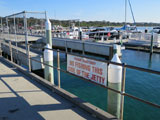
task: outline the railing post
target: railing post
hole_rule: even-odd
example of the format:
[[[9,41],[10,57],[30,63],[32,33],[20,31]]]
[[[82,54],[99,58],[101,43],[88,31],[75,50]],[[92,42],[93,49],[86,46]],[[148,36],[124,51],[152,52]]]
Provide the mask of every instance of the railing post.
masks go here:
[[[68,47],[67,49],[67,40],[65,40],[65,47],[66,55],[65,56],[67,60]]]
[[[26,54],[28,50],[27,49],[28,40],[28,36],[27,23],[26,12],[24,10],[23,16],[24,14],[23,18],[24,16],[24,28],[25,32],[24,30],[25,34],[25,40],[26,50]]]
[[[10,53],[11,60],[13,63],[13,59],[12,50],[12,45],[11,41],[9,41],[9,45]]]
[[[30,57],[31,59],[30,54],[30,44],[27,44],[27,48],[28,52],[27,50],[28,63],[28,69],[30,73],[31,71],[31,62]]]
[[[150,50],[150,54],[154,53],[153,52],[153,44],[154,34],[152,33],[151,37]]]
[[[82,46],[83,52],[82,50],[83,53],[81,54],[85,55],[85,44],[83,40],[82,42]]]
[[[0,56],[2,56],[2,50],[1,39],[0,42]]]
[[[123,63],[122,75],[122,79],[121,90],[121,98],[120,111],[120,120],[123,120],[124,106],[124,100],[125,86],[125,81],[126,73],[126,69],[125,65],[127,64]]]
[[[66,53],[68,53],[67,42],[67,40],[65,40],[65,49]]]
[[[14,36],[15,36],[16,49],[17,49],[17,31],[16,31],[16,19],[14,14]],[[17,50],[18,51],[18,50]],[[17,52],[18,53],[18,52]]]
[[[57,64],[58,76],[58,87],[60,88],[61,87],[60,76],[60,61],[59,48],[57,51]]]

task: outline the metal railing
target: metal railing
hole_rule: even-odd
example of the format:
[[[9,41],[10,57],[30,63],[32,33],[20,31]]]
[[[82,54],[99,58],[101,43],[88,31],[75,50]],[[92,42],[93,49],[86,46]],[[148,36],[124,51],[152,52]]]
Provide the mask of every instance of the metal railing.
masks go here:
[[[43,64],[43,65],[51,67],[57,70],[59,72],[57,73],[58,79],[58,85],[59,89],[61,87],[60,76],[60,71],[68,74],[79,78],[91,83],[102,87],[117,93],[121,95],[120,113],[120,120],[123,120],[123,113],[124,109],[123,111],[124,103],[124,96],[126,96],[133,99],[141,102],[152,106],[156,108],[160,108],[160,105],[156,104],[151,102],[135,96],[127,93],[125,91],[125,80],[126,72],[126,68],[128,68],[136,70],[145,72],[155,74],[160,75],[160,71],[158,71],[142,68],[130,65],[127,65],[123,63],[122,64],[118,63],[105,60],[101,60],[89,57],[84,56],[84,55],[69,53],[70,54],[76,56],[86,58],[90,58],[88,59],[104,62],[108,64],[112,64],[114,65],[121,66],[122,68],[122,78],[121,91],[115,90],[117,89],[109,88],[111,87],[101,85],[87,79],[83,77],[78,76],[65,70],[60,68],[60,52],[62,53],[69,54],[67,53],[66,52],[52,49],[48,49],[50,50],[58,52],[57,53],[57,68],[56,66],[52,66],[38,60],[33,59],[30,55],[30,51],[29,50],[27,55],[26,53],[26,58],[28,59],[29,67],[28,65],[29,69],[28,67],[29,72],[31,72],[31,60],[32,60],[39,63]],[[28,51],[30,47],[30,46],[28,43]],[[8,46],[11,47],[11,45]],[[12,52],[12,50],[9,51]],[[12,55],[12,54],[13,53],[9,54]],[[1,47],[0,50],[1,51]],[[1,56],[1,53],[0,54]],[[11,57],[12,59],[12,56]]]
[[[141,42],[150,43],[151,41],[152,33],[132,33],[130,36],[129,40],[132,41]],[[154,46],[160,46],[160,35],[155,33],[154,32],[153,38],[153,42]]]

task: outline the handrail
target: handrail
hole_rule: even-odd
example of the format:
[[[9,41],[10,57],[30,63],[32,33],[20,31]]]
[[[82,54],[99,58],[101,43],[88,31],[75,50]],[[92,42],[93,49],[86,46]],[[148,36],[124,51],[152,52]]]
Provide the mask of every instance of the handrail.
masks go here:
[[[137,97],[126,93],[121,93],[123,92],[110,88],[111,87],[101,85],[91,81],[82,77],[76,75],[65,70],[61,69],[57,68],[59,67],[52,66],[40,61],[30,58],[32,60],[47,66],[49,67],[53,67],[55,69],[59,70],[63,72],[71,75],[79,78],[89,82],[96,85],[100,86],[104,88],[106,88],[114,92],[118,93],[122,95],[124,95],[131,98],[142,102],[153,106],[159,108],[160,108],[160,105],[156,104],[153,103],[143,99]]]
[[[98,61],[103,62],[110,64],[117,65],[122,67],[123,65],[123,63],[118,63],[107,60],[102,60],[94,58],[88,57],[84,55],[77,54],[73,53],[68,53],[75,56],[80,57],[88,58],[89,59]],[[155,74],[160,75],[160,71],[153,70],[145,68],[143,68],[131,65],[124,65],[124,67],[137,70],[141,71]],[[54,51],[57,51],[54,49],[44,48],[46,49]],[[67,53],[64,51],[59,51],[62,53]]]
[[[78,76],[67,71],[63,69],[61,69],[55,66],[52,66],[38,60],[34,59],[30,57],[29,58],[27,54],[26,57],[26,58],[42,64],[53,68],[57,70],[61,70],[60,71],[68,74],[79,78],[91,83],[102,87],[110,90],[117,93],[128,97],[141,102],[152,106],[158,108],[160,108],[160,105],[153,103],[149,101],[145,100],[141,98],[139,98],[133,95],[123,92],[116,90],[107,86],[104,86],[96,83],[85,78]],[[69,54],[82,57],[89,58],[89,59],[103,62],[110,64],[112,64],[128,68],[137,70],[141,71],[155,74],[160,75],[160,71],[150,70],[151,69],[142,68],[130,65],[126,65],[122,63],[123,64],[119,63],[113,62],[105,60],[94,59],[86,56],[77,54],[69,53]],[[67,53],[66,52],[53,49],[48,49],[50,50],[59,52],[63,53]]]

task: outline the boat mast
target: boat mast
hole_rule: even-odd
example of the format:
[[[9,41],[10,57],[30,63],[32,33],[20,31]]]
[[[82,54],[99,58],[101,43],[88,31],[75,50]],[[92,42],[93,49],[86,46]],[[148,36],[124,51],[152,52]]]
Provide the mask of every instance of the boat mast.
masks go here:
[[[132,8],[132,6],[130,0],[128,0],[131,12],[134,24],[136,27],[136,24],[134,14]]]
[[[126,28],[127,16],[127,0],[125,0],[125,30]]]

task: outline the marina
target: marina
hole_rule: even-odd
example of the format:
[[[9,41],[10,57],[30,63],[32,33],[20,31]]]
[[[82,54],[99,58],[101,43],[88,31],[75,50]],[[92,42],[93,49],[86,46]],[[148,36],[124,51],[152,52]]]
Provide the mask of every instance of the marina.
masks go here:
[[[137,22],[137,17],[134,16],[134,9],[138,15],[138,11],[133,7],[138,3],[130,0],[124,0],[123,4],[124,8],[124,15],[120,17],[120,10],[115,6],[108,20],[115,17],[117,22],[112,22],[104,20],[99,21],[98,14],[94,13],[95,21],[77,19],[72,15],[73,19],[56,19],[56,12],[54,9],[54,19],[48,11],[23,11],[3,16],[0,15],[0,98],[0,120],[16,119],[17,120],[25,119],[56,120],[62,120],[66,119],[73,120],[153,120],[159,120],[160,116],[160,60],[160,23],[156,22]],[[72,9],[73,14],[81,6],[83,10],[87,9],[80,3],[75,10],[73,6],[65,10]],[[65,8],[68,3],[64,3],[60,4]],[[109,4],[107,10],[113,6]],[[117,16],[113,15],[115,9]],[[65,16],[64,11],[60,13]],[[118,2],[120,7],[122,2]],[[86,11],[86,15],[91,15]],[[128,16],[132,17],[130,18],[128,23]],[[102,3],[99,3],[102,9]],[[127,12],[129,8],[130,13]],[[82,15],[86,18],[85,14]]]

